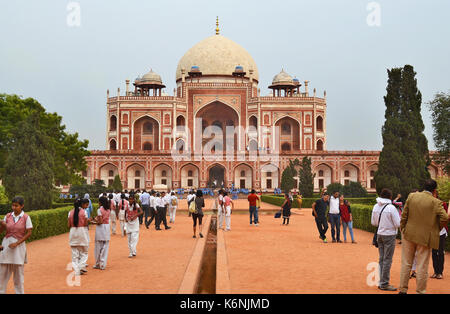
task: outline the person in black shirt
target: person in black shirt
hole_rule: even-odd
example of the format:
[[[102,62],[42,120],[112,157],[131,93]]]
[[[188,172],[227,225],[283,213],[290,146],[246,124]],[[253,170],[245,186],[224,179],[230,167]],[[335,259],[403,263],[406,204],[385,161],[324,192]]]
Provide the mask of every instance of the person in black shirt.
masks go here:
[[[329,207],[329,195],[327,194],[323,194],[321,199],[318,199],[312,206],[313,211],[312,213],[315,218],[315,219],[320,236],[320,240],[321,238],[325,244],[326,242],[327,244],[326,233],[328,229],[328,224],[326,216],[327,210],[328,205]]]

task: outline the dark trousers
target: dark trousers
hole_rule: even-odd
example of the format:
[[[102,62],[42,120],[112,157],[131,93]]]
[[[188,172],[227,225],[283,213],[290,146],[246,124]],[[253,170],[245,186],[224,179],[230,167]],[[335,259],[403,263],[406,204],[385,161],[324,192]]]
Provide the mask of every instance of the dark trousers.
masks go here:
[[[328,224],[327,220],[325,216],[321,217],[322,216],[319,216],[315,218],[315,219],[320,236],[320,237],[323,241],[326,237],[326,233],[328,229]]]
[[[156,224],[156,213],[155,208],[151,207],[149,209],[149,214],[150,220],[147,220],[148,217],[146,215],[145,220],[146,226],[149,226],[153,221],[155,218],[155,226]]]
[[[338,214],[329,214],[330,221],[331,225],[331,229],[332,239],[338,241],[340,241],[340,215]]]
[[[143,213],[144,214],[139,217],[140,219],[140,224],[142,224],[143,219],[147,225],[147,221],[149,214],[150,210],[150,206],[148,205],[142,205]]]
[[[437,250],[433,249],[432,252],[432,256],[434,272],[437,275],[441,275],[443,274],[444,266],[444,261],[445,251],[444,251],[446,240],[446,236],[445,234],[440,236],[439,249]]]
[[[164,224],[165,228],[168,228],[166,216],[167,208],[165,207],[158,207],[157,220],[155,223],[156,223],[156,228],[159,229],[160,229],[160,226],[161,222]]]

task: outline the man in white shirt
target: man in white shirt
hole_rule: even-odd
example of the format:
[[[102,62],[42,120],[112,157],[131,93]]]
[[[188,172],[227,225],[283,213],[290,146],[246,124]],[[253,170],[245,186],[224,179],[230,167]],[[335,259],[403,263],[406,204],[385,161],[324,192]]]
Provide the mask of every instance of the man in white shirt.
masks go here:
[[[383,189],[372,211],[371,221],[372,225],[378,227],[377,234],[377,240],[379,252],[379,264],[380,274],[379,289],[387,291],[396,291],[397,289],[389,284],[390,276],[390,271],[392,263],[392,258],[394,254],[397,233],[400,226],[400,216],[396,207],[392,203],[392,192],[388,189]]]
[[[144,213],[145,220],[145,224],[148,229],[147,223],[150,212],[150,194],[145,190],[144,190],[139,199],[141,203],[142,208]],[[143,218],[141,215],[139,218],[139,223],[142,224],[143,222]]]
[[[157,230],[161,230],[160,227],[161,221],[164,225],[166,230],[172,228],[168,226],[166,217],[167,213],[167,208],[170,202],[170,195],[166,195],[166,193],[162,192],[159,200],[158,215],[159,218],[157,224]]]
[[[340,239],[340,218],[339,201],[340,203],[339,196],[339,192],[335,192],[331,197],[329,202],[330,204],[329,215],[329,219],[331,224],[332,242],[335,243],[343,243]]]

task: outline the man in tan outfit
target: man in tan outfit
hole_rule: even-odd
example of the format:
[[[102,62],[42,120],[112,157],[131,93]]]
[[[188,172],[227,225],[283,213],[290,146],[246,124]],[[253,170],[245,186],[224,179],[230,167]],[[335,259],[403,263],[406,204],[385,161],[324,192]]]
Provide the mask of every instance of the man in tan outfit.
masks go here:
[[[403,235],[402,248],[402,260],[400,282],[400,293],[407,293],[409,280],[413,261],[416,253],[417,270],[416,268],[417,293],[425,295],[428,276],[428,269],[431,250],[439,248],[439,233],[442,228],[447,225],[448,216],[445,211],[440,200],[432,196],[437,187],[437,183],[433,180],[428,180],[425,184],[423,192],[411,193],[406,202],[402,215],[400,228]]]

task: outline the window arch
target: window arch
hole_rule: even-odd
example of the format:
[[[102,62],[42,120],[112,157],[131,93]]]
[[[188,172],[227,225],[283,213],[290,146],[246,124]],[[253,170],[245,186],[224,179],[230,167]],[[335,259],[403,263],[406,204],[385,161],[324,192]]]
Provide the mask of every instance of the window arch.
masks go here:
[[[281,130],[282,135],[291,135],[291,127],[290,123],[286,122],[285,121],[282,125]]]
[[[319,151],[323,151],[323,142],[320,140],[318,140],[317,145],[317,150]]]
[[[316,120],[316,127],[317,131],[323,131],[323,118],[320,116],[318,116]]]
[[[243,170],[240,172],[240,176],[243,177],[247,176],[246,175],[246,171],[244,170]]]
[[[147,134],[149,135],[153,134],[153,123],[149,122],[145,122],[143,125],[143,129],[142,132],[143,134]]]
[[[161,175],[162,177],[166,177],[167,175],[167,171],[166,170],[162,170]]]
[[[283,143],[281,149],[282,147],[282,151],[290,151],[291,149],[291,145],[288,143]]]
[[[110,118],[110,131],[116,131],[117,129],[117,117],[114,115],[113,114]]]
[[[148,142],[145,142],[143,145],[143,150],[146,151],[151,151],[152,149],[152,144]]]
[[[321,177],[325,176],[324,175],[324,171],[323,170],[319,170],[318,176]]]
[[[115,139],[114,139],[110,141],[110,150],[116,150],[117,148],[117,144]]]

